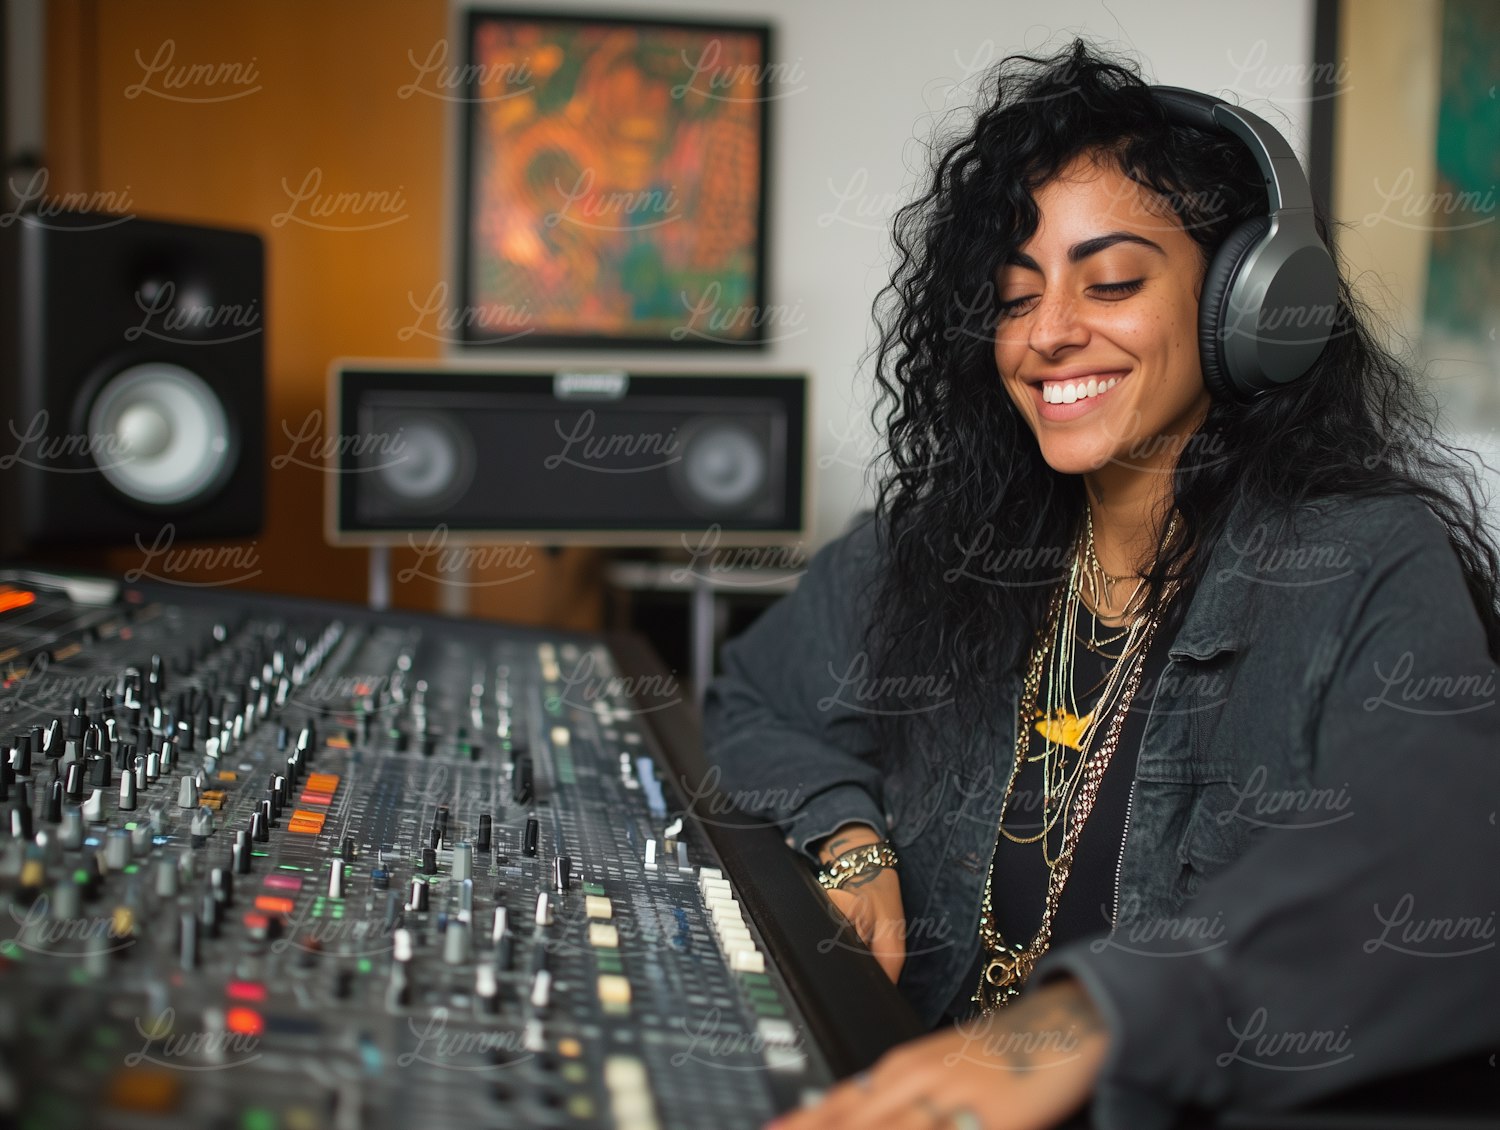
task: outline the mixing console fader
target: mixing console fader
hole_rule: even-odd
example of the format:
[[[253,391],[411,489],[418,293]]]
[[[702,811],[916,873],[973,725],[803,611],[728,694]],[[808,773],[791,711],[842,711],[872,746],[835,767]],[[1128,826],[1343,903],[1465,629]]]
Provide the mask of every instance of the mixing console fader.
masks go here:
[[[909,1013],[868,956],[840,944],[813,883],[774,833],[705,800],[690,716],[672,679],[637,642],[278,599],[12,574],[0,591],[0,1125],[57,1130],[73,1127],[315,1128],[483,1126],[756,1127],[915,1031]]]

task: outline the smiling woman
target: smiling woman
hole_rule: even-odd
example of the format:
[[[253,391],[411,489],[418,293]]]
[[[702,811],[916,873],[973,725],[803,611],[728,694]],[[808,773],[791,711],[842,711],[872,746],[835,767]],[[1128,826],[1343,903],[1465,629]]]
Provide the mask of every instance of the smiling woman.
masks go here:
[[[1417,378],[1382,347],[1327,247],[1327,225],[1285,140],[1261,117],[1198,93],[1147,85],[1131,66],[1076,42],[1056,57],[1003,59],[972,124],[940,154],[928,190],[896,218],[897,272],[877,303],[887,460],[874,513],[814,556],[800,585],[729,646],[704,702],[706,753],[738,806],[778,823],[883,968],[933,1029],[784,1122],[787,1128],[903,1126],[1041,1130],[1092,1100],[1095,1126],[1144,1130],[1171,1125],[1181,1107],[1293,1106],[1383,1074],[1495,1046],[1500,1020],[1472,1003],[1500,993],[1500,970],[1463,939],[1443,950],[1444,922],[1493,923],[1494,884],[1464,862],[1493,851],[1494,720],[1500,713],[1500,554],[1480,522],[1474,474],[1441,438]],[[1386,943],[1392,906],[1421,924]],[[846,692],[852,671],[871,694]]]
[[[1008,256],[1001,270],[994,358],[1005,389],[1035,435],[1048,466],[1061,473],[1089,476],[1096,498],[1119,495],[1107,483],[1146,482],[1143,473],[1169,474],[1177,453],[1209,413],[1209,397],[1198,362],[1197,319],[1205,265],[1197,245],[1160,199],[1115,168],[1087,154],[1077,157],[1035,195],[1040,222],[1032,238]],[[1144,462],[1138,454],[1143,444],[1166,437],[1175,442],[1155,443],[1156,458]],[[1100,561],[1123,573],[1128,561]]]

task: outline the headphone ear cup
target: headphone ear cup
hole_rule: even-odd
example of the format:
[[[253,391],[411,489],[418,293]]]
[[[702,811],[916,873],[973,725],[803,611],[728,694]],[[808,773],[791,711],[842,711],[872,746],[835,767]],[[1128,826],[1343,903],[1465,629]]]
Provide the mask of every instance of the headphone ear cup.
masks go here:
[[[1258,374],[1234,372],[1230,363],[1221,330],[1221,322],[1227,297],[1240,267],[1249,252],[1265,237],[1270,227],[1269,216],[1256,216],[1243,221],[1232,230],[1215,253],[1206,270],[1201,293],[1199,312],[1199,344],[1201,368],[1206,388],[1214,399],[1244,402],[1263,385]]]

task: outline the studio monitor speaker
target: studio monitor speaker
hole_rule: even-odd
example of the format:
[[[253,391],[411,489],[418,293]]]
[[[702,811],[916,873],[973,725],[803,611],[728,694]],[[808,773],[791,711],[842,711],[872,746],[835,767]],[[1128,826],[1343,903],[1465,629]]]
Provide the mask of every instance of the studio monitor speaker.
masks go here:
[[[770,544],[800,538],[807,521],[805,374],[648,373],[601,370],[552,373],[408,367],[342,360],[331,369],[327,533],[331,543],[346,545],[400,544],[439,527],[454,541],[531,541],[539,544],[676,545],[711,530],[720,545]]]
[[[155,538],[169,523],[176,539],[253,536],[262,525],[264,468],[264,256],[261,238],[251,233],[95,213],[57,212],[0,216],[0,540],[3,553],[53,546],[122,543]]]

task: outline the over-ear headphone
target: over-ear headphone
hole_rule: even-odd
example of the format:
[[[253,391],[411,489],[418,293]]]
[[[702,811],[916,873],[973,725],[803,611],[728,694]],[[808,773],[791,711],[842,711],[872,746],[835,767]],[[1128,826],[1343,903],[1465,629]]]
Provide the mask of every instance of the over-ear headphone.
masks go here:
[[[1296,380],[1313,366],[1333,332],[1339,283],[1331,254],[1315,228],[1310,186],[1287,140],[1265,120],[1242,108],[1201,92],[1170,86],[1150,86],[1150,91],[1172,120],[1210,132],[1226,132],[1240,138],[1254,154],[1267,188],[1268,215],[1249,218],[1232,230],[1211,259],[1206,272],[1200,301],[1199,334],[1201,364],[1206,388],[1215,398],[1246,401]]]

